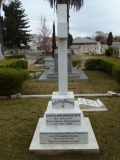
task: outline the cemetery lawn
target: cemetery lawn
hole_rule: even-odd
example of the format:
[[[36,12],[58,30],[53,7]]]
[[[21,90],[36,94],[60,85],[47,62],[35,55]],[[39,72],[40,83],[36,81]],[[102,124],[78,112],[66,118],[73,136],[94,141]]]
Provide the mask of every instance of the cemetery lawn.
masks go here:
[[[85,155],[84,156],[76,154],[77,155],[68,154],[70,155],[50,156],[45,156],[35,155],[29,152],[29,147],[39,118],[43,116],[47,106],[48,102],[51,98],[42,98],[20,99],[14,99],[0,100],[0,159],[3,160],[120,160],[120,97],[86,97],[95,100],[98,98],[104,103],[108,110],[107,112],[84,112],[84,117],[89,117],[91,123],[97,140],[100,148],[100,154],[91,156]],[[84,71],[89,78],[89,82],[69,82],[69,91],[73,91],[75,94],[79,94],[84,93],[84,94],[91,93],[106,93],[109,91],[119,92],[117,84],[114,80],[112,76],[104,72],[100,71],[88,71]],[[22,89],[21,94],[31,95],[40,94],[52,94],[53,91],[58,91],[58,82],[50,83],[38,83],[36,78],[32,79],[26,81],[23,85]]]

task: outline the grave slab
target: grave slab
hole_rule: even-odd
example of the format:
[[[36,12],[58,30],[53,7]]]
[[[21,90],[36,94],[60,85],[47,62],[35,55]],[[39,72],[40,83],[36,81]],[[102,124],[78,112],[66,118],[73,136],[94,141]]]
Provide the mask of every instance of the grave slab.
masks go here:
[[[108,111],[105,105],[98,99],[96,100],[97,101],[83,98],[78,98],[77,100],[79,104],[80,109],[83,111]]]

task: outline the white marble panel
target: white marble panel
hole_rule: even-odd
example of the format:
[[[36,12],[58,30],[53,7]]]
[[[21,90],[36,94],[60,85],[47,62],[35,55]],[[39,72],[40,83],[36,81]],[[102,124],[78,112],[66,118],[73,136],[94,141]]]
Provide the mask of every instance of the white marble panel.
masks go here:
[[[64,144],[69,143],[67,144],[71,143],[72,145],[72,143],[79,144],[84,144],[88,143],[88,131],[86,127],[84,126],[86,125],[74,126],[47,126],[46,128],[46,123],[43,118],[41,122],[41,127],[39,133],[40,143],[43,144],[59,144],[63,143]]]
[[[67,92],[67,93],[65,96],[64,94],[62,95],[58,92],[53,92],[52,99],[52,108],[57,109],[70,109],[74,108],[74,96],[73,92]]]
[[[60,38],[67,38],[68,36],[68,23],[66,22],[58,22],[57,25],[57,37]]]
[[[67,63],[68,65],[67,52],[67,39],[58,39],[58,73],[59,79],[58,77],[59,85],[59,92],[62,96],[63,95],[67,94],[68,90],[68,70]]]
[[[46,114],[46,125],[49,126],[56,126],[54,125],[58,126],[62,125],[60,126],[66,125],[67,126],[72,125],[76,125],[76,126],[81,124],[81,115],[79,113],[75,113],[71,114],[69,113],[65,113],[67,114]]]
[[[81,123],[81,111],[79,107],[79,105],[77,101],[75,101],[75,105],[74,109],[52,109],[52,103],[50,100],[46,111],[44,115],[44,117],[46,120],[46,126],[50,126],[57,125],[55,126],[62,125],[80,125]]]
[[[66,22],[67,20],[67,5],[65,4],[58,4],[57,7],[57,20],[60,22]]]

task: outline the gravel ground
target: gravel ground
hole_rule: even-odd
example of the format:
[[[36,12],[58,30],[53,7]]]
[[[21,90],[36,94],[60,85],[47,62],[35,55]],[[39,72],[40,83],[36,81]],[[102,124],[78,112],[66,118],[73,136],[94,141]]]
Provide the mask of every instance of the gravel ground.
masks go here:
[[[27,60],[28,62],[28,66],[29,66],[35,63],[36,60]]]

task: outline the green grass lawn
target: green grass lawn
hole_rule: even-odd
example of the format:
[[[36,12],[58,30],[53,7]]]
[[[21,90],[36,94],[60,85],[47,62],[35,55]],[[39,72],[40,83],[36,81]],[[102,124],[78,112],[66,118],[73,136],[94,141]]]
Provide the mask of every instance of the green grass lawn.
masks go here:
[[[120,160],[120,97],[90,97],[90,99],[96,99],[98,98],[104,103],[108,110],[108,112],[84,112],[84,117],[89,117],[96,137],[100,148],[100,154],[96,156],[94,155],[90,156],[74,155],[70,154],[65,156],[66,155],[56,156],[43,156],[31,154],[28,150],[39,118],[43,116],[50,98],[42,98],[20,99],[14,99],[0,100],[0,160]],[[69,91],[73,91],[75,94],[88,93],[106,93],[111,90],[112,91],[119,92],[117,84],[114,80],[112,76],[108,74],[101,71],[85,71],[86,75],[90,78],[88,82],[70,82],[68,87]],[[53,91],[58,91],[58,83],[38,83],[36,79],[31,79],[26,81],[23,85],[21,93],[29,95],[34,94],[52,94]]]

